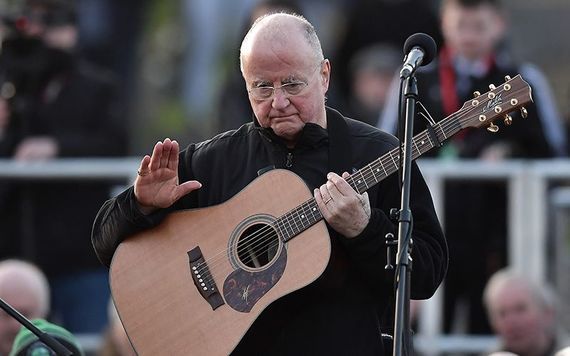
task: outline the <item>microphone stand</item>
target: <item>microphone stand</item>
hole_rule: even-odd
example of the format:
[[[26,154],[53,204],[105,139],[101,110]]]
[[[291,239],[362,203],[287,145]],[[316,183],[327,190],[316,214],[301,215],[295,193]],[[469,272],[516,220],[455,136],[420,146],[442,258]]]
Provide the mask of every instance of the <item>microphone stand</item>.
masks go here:
[[[411,251],[412,246],[411,231],[412,214],[409,206],[411,177],[413,125],[415,114],[415,107],[418,96],[417,80],[413,74],[404,77],[403,93],[405,100],[405,132],[403,148],[403,165],[401,200],[401,209],[398,215],[398,251],[396,257],[396,270],[395,277],[397,281],[394,328],[394,345],[393,356],[402,356],[404,350],[410,350],[410,337],[409,333],[410,327],[409,308],[410,310],[410,284],[412,264]],[[400,154],[400,160],[402,163],[402,158]]]
[[[0,308],[4,310],[8,314],[29,330],[34,334],[45,344],[51,349],[59,356],[73,356],[73,353],[64,346],[54,338],[47,333],[40,330],[34,325],[26,318],[16,310],[8,304],[0,297]]]

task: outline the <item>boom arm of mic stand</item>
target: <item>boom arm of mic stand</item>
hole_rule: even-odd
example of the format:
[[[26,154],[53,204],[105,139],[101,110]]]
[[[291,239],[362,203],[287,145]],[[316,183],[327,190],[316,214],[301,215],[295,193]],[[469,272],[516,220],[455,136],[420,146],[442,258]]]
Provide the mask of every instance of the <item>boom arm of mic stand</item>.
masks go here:
[[[410,350],[410,338],[408,334],[410,329],[409,311],[410,305],[411,252],[411,229],[412,215],[409,204],[411,185],[412,144],[413,132],[413,126],[415,114],[415,107],[418,95],[417,81],[414,75],[404,79],[403,91],[403,95],[405,99],[405,113],[404,117],[405,121],[404,149],[401,200],[401,208],[399,216],[398,231],[398,250],[396,260],[397,263],[395,275],[397,279],[397,285],[394,324],[394,345],[393,356],[399,356],[403,355],[403,350]]]
[[[50,348],[59,356],[61,355],[66,356],[73,356],[73,353],[65,347],[59,342],[48,334],[40,330],[21,314],[2,299],[0,297],[0,307],[8,314],[15,319],[22,325],[33,333],[45,344]]]

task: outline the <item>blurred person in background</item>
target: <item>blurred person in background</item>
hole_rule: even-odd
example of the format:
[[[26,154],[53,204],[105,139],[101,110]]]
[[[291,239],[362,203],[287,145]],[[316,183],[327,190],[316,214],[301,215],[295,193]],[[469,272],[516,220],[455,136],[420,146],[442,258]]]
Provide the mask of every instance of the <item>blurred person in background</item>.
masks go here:
[[[47,318],[50,309],[50,291],[48,282],[45,276],[41,270],[31,263],[22,260],[10,259],[0,261],[0,298],[28,319],[41,318]],[[10,352],[15,338],[22,325],[15,319],[4,311],[0,309],[0,356],[6,356]]]
[[[216,93],[220,90],[221,79],[218,73],[220,69],[220,59],[226,47],[238,41],[241,27],[248,14],[248,10],[256,4],[257,0],[236,0],[232,1],[218,0],[183,0],[181,4],[184,24],[184,38],[186,50],[182,71],[182,94],[187,118],[193,121],[194,130],[191,134],[197,139],[204,139],[206,135],[206,127],[211,120],[214,114],[213,110]]]
[[[358,51],[350,61],[349,65],[350,81],[350,89],[348,97],[347,110],[347,116],[356,118],[373,126],[377,123],[379,113],[382,111],[386,101],[396,69],[400,66],[402,59],[401,51],[387,44],[374,44]]]
[[[381,44],[401,49],[407,37],[417,32],[422,32],[431,34],[439,44],[441,39],[437,15],[433,5],[434,1],[418,0],[358,0],[346,2],[343,17],[344,21],[340,24],[339,37],[333,62],[335,63],[335,77],[333,81],[335,85],[335,90],[329,94],[329,101],[332,105],[344,108],[342,99],[350,95],[351,86],[350,67],[349,63],[358,51],[375,44]],[[401,60],[404,56],[400,50]]]
[[[63,158],[100,157],[124,155],[126,146],[125,133],[121,107],[117,99],[115,79],[111,74],[77,57],[75,45],[77,38],[76,18],[73,2],[60,0],[28,0],[22,4],[21,11],[13,21],[6,21],[0,60],[1,84],[3,99],[8,105],[8,117],[0,143],[0,157],[26,162],[42,161]],[[12,181],[0,181],[1,207],[0,215],[2,240],[10,249],[1,251],[2,257],[21,256],[36,263],[47,275],[52,288],[53,318],[73,332],[99,332],[106,322],[106,306],[109,295],[106,270],[100,267],[92,251],[89,238],[93,216],[101,203],[110,195],[111,183],[105,182],[59,180],[55,182]]]
[[[563,347],[569,345],[561,340],[565,336],[559,335],[556,320],[556,306],[554,294],[548,286],[535,284],[529,278],[509,269],[503,269],[496,272],[489,280],[484,290],[484,304],[494,332],[499,338],[501,351],[510,352],[520,356],[550,356]]]
[[[475,159],[495,161],[512,158],[547,158],[564,155],[567,150],[562,121],[543,75],[535,67],[514,62],[509,54],[505,37],[507,29],[506,15],[500,0],[443,0],[441,6],[441,28],[444,41],[437,58],[430,64],[417,71],[419,98],[436,122],[460,109],[464,102],[472,99],[475,91],[485,94],[491,84],[499,85],[504,82],[506,74],[512,77],[519,73],[531,84],[534,103],[527,106],[528,118],[523,120],[518,112],[512,113],[513,121],[509,127],[498,119],[499,133],[493,134],[484,129],[470,129],[455,135],[441,148],[426,155],[446,159]],[[505,185],[500,182],[463,182],[456,181],[446,183],[445,228],[450,250],[450,269],[445,281],[445,318],[444,329],[448,332],[453,330],[479,334],[491,333],[483,308],[481,294],[486,281],[493,272],[506,265],[507,257],[507,201]],[[377,125],[381,129],[395,133],[398,125],[398,80],[393,83],[388,101]],[[417,114],[414,126],[415,134],[426,129],[426,120]],[[467,306],[467,320],[465,324],[458,323],[458,309],[462,304]]]

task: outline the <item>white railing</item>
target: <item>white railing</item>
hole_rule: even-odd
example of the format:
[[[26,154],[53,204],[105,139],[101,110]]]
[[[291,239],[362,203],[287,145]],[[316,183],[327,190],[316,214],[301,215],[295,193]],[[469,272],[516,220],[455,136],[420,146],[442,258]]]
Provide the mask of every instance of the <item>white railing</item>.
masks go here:
[[[443,221],[444,182],[448,180],[466,179],[473,180],[496,180],[508,182],[508,248],[509,264],[536,281],[544,281],[546,277],[547,219],[548,215],[547,187],[552,181],[570,179],[570,160],[556,160],[487,162],[475,161],[455,161],[419,160],[419,165],[430,188],[438,214]],[[140,158],[122,158],[120,159],[75,159],[28,163],[15,162],[8,160],[0,160],[0,179],[54,180],[63,179],[115,179],[125,179],[126,184],[135,178]],[[416,347],[426,355],[436,355],[442,352],[477,352],[492,348],[496,343],[496,339],[491,337],[483,337],[448,335],[442,334],[442,293],[441,288],[421,309],[419,329],[415,339]]]
[[[438,215],[443,225],[444,182],[448,180],[497,180],[506,182],[508,189],[508,247],[509,265],[538,282],[546,281],[546,257],[548,226],[548,184],[554,181],[570,178],[570,160],[557,159],[555,160],[523,160],[496,162],[419,160],[419,165],[430,188]],[[457,342],[458,336],[442,336],[442,318],[443,293],[439,289],[436,294],[422,306],[420,315],[417,347],[423,351],[425,355],[436,355],[442,352],[465,352],[475,346],[480,347],[479,351],[490,350],[497,344],[494,338],[480,338],[472,336],[459,337],[462,342]]]

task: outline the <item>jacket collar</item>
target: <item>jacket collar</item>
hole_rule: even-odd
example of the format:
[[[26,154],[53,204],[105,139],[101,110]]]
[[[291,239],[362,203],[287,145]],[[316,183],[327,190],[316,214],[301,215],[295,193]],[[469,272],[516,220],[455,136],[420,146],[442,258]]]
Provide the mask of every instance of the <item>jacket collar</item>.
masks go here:
[[[316,148],[328,143],[329,155],[329,170],[341,175],[344,171],[351,173],[352,167],[351,162],[352,154],[349,136],[349,127],[344,117],[336,110],[326,106],[327,126],[327,130],[318,125],[310,123],[306,124],[296,145],[294,150],[306,148]],[[255,117],[253,117],[253,124],[255,129],[259,131],[260,135],[265,139],[271,142],[275,142],[285,148],[285,144],[281,138],[274,133],[272,129],[268,128],[262,128]]]

